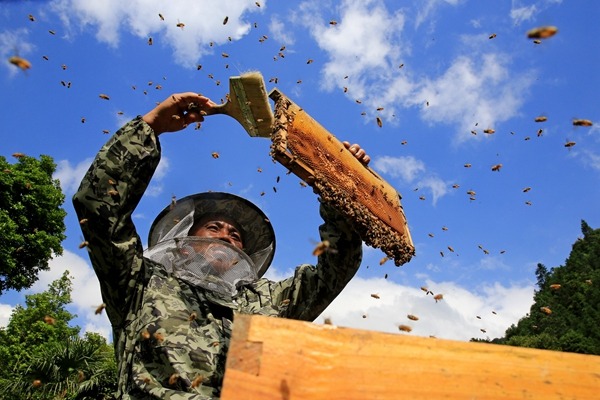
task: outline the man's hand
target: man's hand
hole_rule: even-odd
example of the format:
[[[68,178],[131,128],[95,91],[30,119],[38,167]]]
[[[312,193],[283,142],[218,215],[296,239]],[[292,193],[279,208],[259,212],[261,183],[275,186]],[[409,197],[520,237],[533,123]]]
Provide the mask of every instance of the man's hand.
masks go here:
[[[216,105],[208,98],[196,93],[190,92],[186,92],[172,95],[159,104],[152,110],[141,118],[154,130],[155,134],[159,135],[165,132],[175,132],[184,129],[190,124],[196,122],[202,122],[204,119],[202,112]]]
[[[345,141],[343,143],[344,145],[355,157],[358,160],[365,166],[369,165],[370,160],[370,156],[366,154],[365,150],[360,147],[360,145],[356,144],[350,144],[349,142]]]

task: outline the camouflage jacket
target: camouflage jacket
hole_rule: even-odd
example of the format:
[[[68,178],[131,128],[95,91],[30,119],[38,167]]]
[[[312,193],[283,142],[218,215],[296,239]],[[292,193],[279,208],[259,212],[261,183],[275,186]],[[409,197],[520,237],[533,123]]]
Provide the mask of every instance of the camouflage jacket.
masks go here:
[[[99,280],[106,311],[113,328],[113,337],[118,366],[118,399],[150,399],[193,400],[219,398],[222,383],[234,312],[257,314],[313,321],[342,290],[358,269],[362,256],[360,238],[333,209],[321,206],[320,212],[325,222],[319,229],[323,241],[328,239],[337,252],[325,252],[319,256],[317,266],[299,265],[292,277],[276,282],[262,278],[238,291],[235,297],[228,298],[189,284],[172,276],[160,265],[144,257],[141,241],[132,221],[132,214],[147,187],[160,159],[160,144],[152,129],[139,116],[121,128],[103,147],[90,167],[73,199],[75,209],[80,220],[92,264]]]

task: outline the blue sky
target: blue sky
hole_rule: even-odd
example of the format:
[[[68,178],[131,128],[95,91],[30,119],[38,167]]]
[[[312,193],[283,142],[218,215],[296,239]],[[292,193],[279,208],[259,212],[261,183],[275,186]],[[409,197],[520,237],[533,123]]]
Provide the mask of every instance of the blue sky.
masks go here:
[[[418,255],[405,266],[379,265],[383,252],[365,246],[363,263],[356,277],[317,322],[328,316],[337,325],[397,333],[399,324],[409,324],[414,335],[464,340],[499,336],[528,312],[532,302],[537,262],[552,268],[563,264],[578,236],[582,219],[594,228],[600,227],[600,138],[598,101],[600,60],[594,28],[600,16],[600,4],[594,0],[483,1],[463,0],[386,1],[382,0],[230,1],[146,0],[117,0],[0,1],[0,108],[3,114],[1,155],[10,159],[14,152],[52,155],[58,166],[56,174],[67,197],[67,236],[64,253],[28,292],[0,296],[0,325],[8,321],[12,307],[23,302],[23,294],[43,290],[67,268],[75,276],[72,308],[82,329],[109,334],[108,320],[93,313],[102,299],[85,250],[77,248],[82,236],[69,199],[98,150],[125,121],[146,112],[173,92],[197,91],[219,102],[228,91],[228,78],[253,69],[263,73],[268,90],[277,87],[341,140],[359,143],[372,156],[371,166],[403,195],[403,204]],[[269,156],[269,139],[250,138],[237,122],[225,116],[213,116],[200,128],[161,136],[163,159],[148,191],[134,215],[139,234],[145,238],[155,215],[175,197],[208,190],[230,191],[258,204],[273,222],[279,243],[269,278],[287,278],[299,263],[312,263],[319,222],[316,196]],[[535,44],[526,33],[537,26],[557,26],[558,34]],[[7,61],[14,54],[29,60],[32,67],[23,72]],[[445,295],[437,304],[420,286]],[[573,126],[575,118],[592,120],[592,127]],[[408,321],[406,314],[418,315],[419,321]],[[538,116],[547,116],[546,122],[534,122]]]

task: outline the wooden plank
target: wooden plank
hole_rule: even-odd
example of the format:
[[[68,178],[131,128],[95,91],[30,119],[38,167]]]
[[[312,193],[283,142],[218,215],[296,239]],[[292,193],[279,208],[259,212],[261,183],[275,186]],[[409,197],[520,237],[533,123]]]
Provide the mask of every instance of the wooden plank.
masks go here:
[[[235,320],[221,399],[239,399],[256,400],[338,399],[342,400],[387,399],[435,400],[443,399],[600,399],[600,357],[594,356],[489,344],[464,342],[358,330],[269,317],[237,314]]]

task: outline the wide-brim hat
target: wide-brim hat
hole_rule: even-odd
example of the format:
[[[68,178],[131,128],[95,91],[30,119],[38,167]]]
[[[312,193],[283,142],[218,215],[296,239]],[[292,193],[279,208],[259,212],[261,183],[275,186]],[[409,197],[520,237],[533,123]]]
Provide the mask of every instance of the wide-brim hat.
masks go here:
[[[189,230],[195,222],[203,216],[209,214],[221,214],[236,222],[241,230],[244,248],[244,252],[254,261],[259,278],[265,273],[273,259],[275,251],[275,236],[273,228],[269,220],[262,210],[246,199],[229,193],[217,192],[205,192],[188,196],[176,201],[161,211],[154,221],[150,229],[148,241],[149,248],[164,241],[188,236]]]

